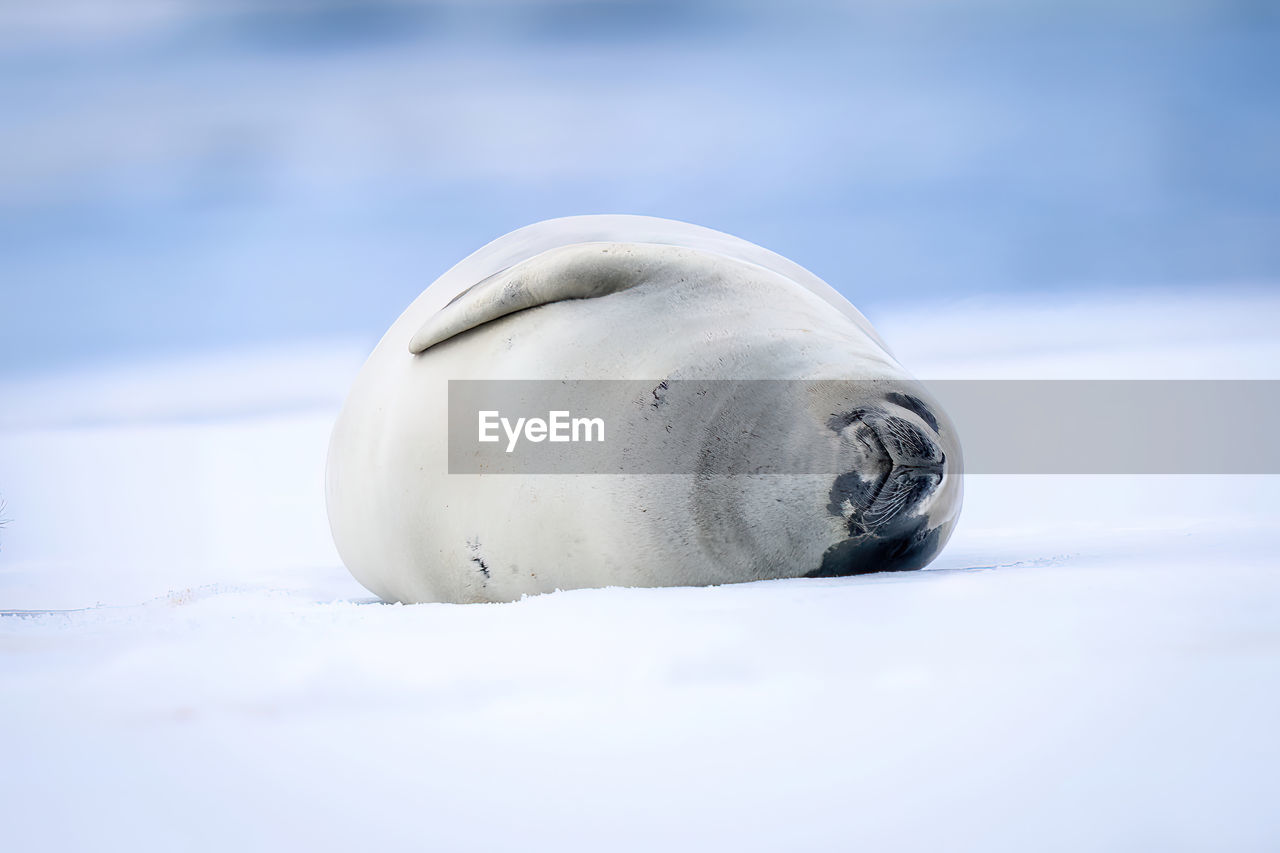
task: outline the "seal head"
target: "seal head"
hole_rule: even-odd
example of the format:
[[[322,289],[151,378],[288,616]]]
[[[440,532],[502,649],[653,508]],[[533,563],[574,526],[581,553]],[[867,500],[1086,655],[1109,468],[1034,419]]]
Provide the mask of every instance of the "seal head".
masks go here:
[[[827,548],[818,568],[806,574],[810,577],[832,577],[879,571],[907,571],[924,567],[940,552],[951,532],[959,509],[961,493],[959,446],[952,427],[916,394],[889,390],[880,402],[861,406],[832,417],[827,424],[847,447],[853,466],[835,478],[829,493],[828,512],[844,521],[849,536]]]

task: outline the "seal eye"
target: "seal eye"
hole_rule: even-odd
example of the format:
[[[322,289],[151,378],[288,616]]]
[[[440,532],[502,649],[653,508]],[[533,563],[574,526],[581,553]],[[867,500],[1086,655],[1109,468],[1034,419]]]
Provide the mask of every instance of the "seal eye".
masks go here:
[[[929,407],[916,397],[898,392],[891,392],[885,395],[886,400],[912,412],[921,418],[935,433],[939,431],[939,423]]]
[[[914,467],[925,467],[934,468],[945,461],[945,455],[937,444],[919,428],[903,418],[888,417],[876,422],[877,431],[896,464]]]

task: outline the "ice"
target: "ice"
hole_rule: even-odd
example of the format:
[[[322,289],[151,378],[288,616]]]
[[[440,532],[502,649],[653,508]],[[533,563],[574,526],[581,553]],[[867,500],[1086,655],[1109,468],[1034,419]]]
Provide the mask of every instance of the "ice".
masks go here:
[[[321,482],[328,429],[364,353],[358,344],[339,342],[244,350],[7,380],[0,429],[0,487],[11,523],[0,532],[0,808],[9,849],[739,849],[1079,850],[1084,849],[1269,849],[1280,836],[1273,781],[1280,756],[1280,584],[1275,553],[1280,477],[968,477],[961,526],[944,554],[925,572],[703,588],[578,590],[499,605],[381,605],[348,577],[328,539]],[[1265,290],[1194,290],[1101,297],[906,304],[870,318],[919,377],[1275,378],[1280,344],[1271,328],[1280,300]]]

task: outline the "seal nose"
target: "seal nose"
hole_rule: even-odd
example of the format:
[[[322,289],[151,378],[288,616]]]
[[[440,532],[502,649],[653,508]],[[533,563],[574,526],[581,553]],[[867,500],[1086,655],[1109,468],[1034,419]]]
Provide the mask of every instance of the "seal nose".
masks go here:
[[[829,492],[828,510],[846,524],[848,537],[827,547],[819,568],[808,573],[808,577],[833,577],[885,571],[904,571],[922,568],[937,554],[948,534],[955,509],[948,509],[958,498],[959,485],[956,475],[961,458],[948,459],[938,418],[920,398],[902,393],[889,393],[877,404],[863,406],[834,417],[827,423],[841,438],[841,470]]]
[[[837,478],[831,493],[831,510],[845,519],[853,536],[889,527],[893,521],[901,518],[935,491],[943,480],[946,458],[940,446],[922,427],[903,417],[878,409],[865,409],[851,415],[842,432],[853,456],[849,460],[851,470]]]
[[[944,478],[946,457],[938,442],[919,425],[882,409],[863,409],[842,418],[844,425],[840,432],[851,455],[851,469],[837,477],[830,491],[829,511],[846,522],[849,537],[827,548],[819,568],[808,573],[808,577],[832,577],[884,571],[918,570],[930,561],[940,545],[939,529],[930,527],[927,512],[921,512],[922,505],[938,492]]]
[[[864,526],[869,530],[881,528],[926,499],[942,482],[946,457],[939,445],[918,426],[903,418],[894,416],[873,417],[867,419],[867,424],[875,433],[889,460],[889,467],[871,501],[864,509],[862,516]]]

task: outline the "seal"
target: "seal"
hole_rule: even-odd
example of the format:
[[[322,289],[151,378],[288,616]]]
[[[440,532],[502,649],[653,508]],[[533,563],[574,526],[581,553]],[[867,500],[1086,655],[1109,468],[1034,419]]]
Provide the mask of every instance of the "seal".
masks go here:
[[[560,589],[613,586],[707,585],[779,578],[828,577],[922,568],[939,553],[955,525],[961,502],[961,452],[955,429],[927,392],[897,361],[863,315],[829,285],[793,262],[739,238],[699,226],[651,217],[611,215],[552,219],[509,233],[467,257],[429,286],[394,323],[363,366],[332,432],[326,476],[327,511],[338,552],[356,579],[384,600],[406,602],[497,602]],[[633,380],[652,390],[638,400],[629,382],[601,383],[591,412],[609,424],[628,419],[641,425],[631,442],[600,445],[620,474],[449,473],[450,380]],[[655,476],[643,464],[670,458],[673,449],[689,466]]]

